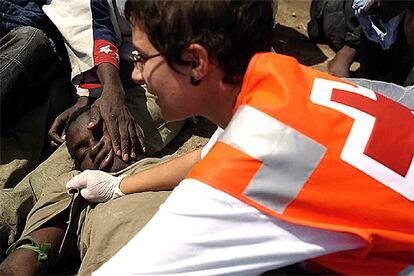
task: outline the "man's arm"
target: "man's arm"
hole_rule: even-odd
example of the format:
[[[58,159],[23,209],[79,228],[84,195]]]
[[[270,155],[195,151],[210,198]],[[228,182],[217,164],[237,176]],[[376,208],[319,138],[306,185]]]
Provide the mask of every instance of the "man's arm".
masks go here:
[[[48,134],[52,140],[54,142],[58,145],[62,144],[65,140],[66,135],[64,130],[70,116],[70,115],[78,109],[89,104],[89,98],[85,96],[81,96],[74,105],[70,107],[57,116],[49,130]]]
[[[201,150],[196,150],[167,162],[131,176],[123,177],[116,177],[102,171],[96,170],[87,170],[76,176],[67,183],[66,188],[70,193],[73,190],[80,190],[81,195],[86,199],[93,202],[103,202],[120,196],[126,194],[149,191],[170,190],[179,184],[185,177],[191,169],[201,158]]]
[[[119,58],[117,46],[120,40],[116,33],[110,17],[111,11],[107,1],[95,0],[86,1],[66,0],[53,0],[50,4],[43,6],[44,11],[57,27],[64,37],[71,63],[72,71],[72,80],[77,87],[79,95],[90,96],[90,91],[102,90],[100,98],[94,102],[91,109],[92,113],[90,128],[95,128],[102,118],[111,138],[114,150],[117,155],[128,161],[130,157],[134,159],[142,146],[142,131],[135,124],[134,119],[127,109],[125,103],[123,90],[119,75]],[[52,139],[59,143],[63,141],[59,132],[61,131],[70,114],[67,112],[58,118],[50,132]],[[76,109],[74,106],[71,110]]]
[[[133,117],[125,104],[125,95],[117,68],[109,63],[101,63],[97,69],[97,74],[102,85],[103,89],[101,97],[95,101],[91,108],[91,120],[88,126],[90,129],[97,127],[101,119],[105,122],[105,126],[110,136],[115,154],[122,157],[123,161],[129,161],[129,158],[135,159],[139,151],[143,151],[144,147],[144,141],[143,132],[140,127],[136,124]]]

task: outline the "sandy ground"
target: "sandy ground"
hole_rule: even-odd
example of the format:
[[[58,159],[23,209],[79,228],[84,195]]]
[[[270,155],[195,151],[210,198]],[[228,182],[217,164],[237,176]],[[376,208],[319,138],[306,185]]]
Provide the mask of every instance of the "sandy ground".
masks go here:
[[[307,23],[310,19],[309,11],[311,0],[279,0],[278,12],[276,18],[277,24],[275,28],[273,47],[279,53],[294,56],[301,63],[315,68],[318,70],[327,72],[327,62],[334,56],[334,52],[326,45],[315,44],[309,40],[307,33]],[[194,120],[188,120],[177,138],[165,149],[165,153],[173,153],[182,154],[201,147],[206,143],[216,127],[206,119],[202,118],[197,118]]]

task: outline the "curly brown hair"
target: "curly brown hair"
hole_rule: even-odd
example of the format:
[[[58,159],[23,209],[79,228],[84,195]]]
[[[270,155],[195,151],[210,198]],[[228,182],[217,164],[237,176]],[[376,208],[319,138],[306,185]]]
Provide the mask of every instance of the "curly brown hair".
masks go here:
[[[270,51],[273,31],[273,14],[271,1],[245,0],[241,1],[229,0],[148,0],[144,1],[128,0],[125,6],[125,16],[134,24],[138,24],[146,33],[151,43],[165,58],[170,67],[174,69],[174,64],[191,65],[188,61],[183,60],[181,54],[191,43],[198,43],[207,49],[211,62],[217,62],[225,74],[224,83],[240,83],[250,60],[256,52]]]

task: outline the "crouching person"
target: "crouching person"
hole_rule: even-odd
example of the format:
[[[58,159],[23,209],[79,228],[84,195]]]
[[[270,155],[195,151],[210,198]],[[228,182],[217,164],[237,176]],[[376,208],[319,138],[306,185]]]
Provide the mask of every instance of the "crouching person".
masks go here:
[[[81,189],[81,195],[90,200],[105,200],[106,187],[111,186],[113,193],[129,194],[150,189],[175,188],[171,195],[148,224],[105,264],[96,271],[94,275],[177,275],[257,275],[268,270],[304,261],[338,274],[391,275],[412,271],[414,235],[413,231],[414,169],[414,119],[412,110],[376,92],[301,65],[293,58],[273,53],[262,53],[270,48],[273,21],[270,1],[210,1],[204,0],[182,1],[130,1],[126,5],[126,12],[132,23],[135,67],[132,79],[146,84],[157,97],[164,119],[178,120],[195,115],[204,115],[220,127],[200,156],[197,152],[123,179],[107,174],[96,177],[93,171],[84,172],[68,182],[67,189]]]

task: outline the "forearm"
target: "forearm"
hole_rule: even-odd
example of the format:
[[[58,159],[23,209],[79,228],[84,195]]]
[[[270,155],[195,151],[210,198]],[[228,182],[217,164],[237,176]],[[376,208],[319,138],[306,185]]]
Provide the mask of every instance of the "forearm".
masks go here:
[[[96,72],[103,89],[100,98],[95,101],[91,108],[91,122],[87,127],[91,129],[96,127],[102,118],[112,142],[113,149],[116,155],[120,157],[127,163],[130,157],[135,159],[140,149],[144,150],[142,129],[135,123],[135,118],[132,116],[125,103],[125,94],[118,69],[111,63],[104,62],[98,65]]]
[[[171,190],[176,186],[184,179],[191,169],[201,158],[201,150],[197,150],[155,167],[125,178],[113,176],[100,170],[87,170],[69,180],[66,185],[67,191],[80,190],[81,195],[86,199],[92,202],[104,202],[122,195],[119,190],[124,194],[143,192],[148,191]]]
[[[191,169],[200,159],[201,150],[196,150],[153,168],[144,171],[134,175],[125,177],[120,184],[120,190],[125,194],[127,194],[148,191],[171,190],[181,182]]]
[[[97,70],[96,72],[100,82],[104,89],[103,90],[103,95],[108,92],[121,94],[120,95],[120,96],[124,96],[122,85],[118,70],[113,64],[105,62],[98,65]]]

